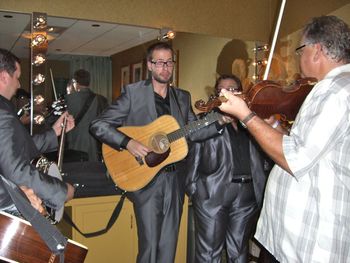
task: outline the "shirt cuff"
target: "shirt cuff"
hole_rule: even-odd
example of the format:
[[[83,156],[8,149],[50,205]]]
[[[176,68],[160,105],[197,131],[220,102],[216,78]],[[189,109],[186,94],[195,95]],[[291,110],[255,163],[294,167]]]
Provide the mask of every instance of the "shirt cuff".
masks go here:
[[[120,146],[122,149],[126,149],[127,145],[131,139],[130,137],[126,136],[121,143]]]

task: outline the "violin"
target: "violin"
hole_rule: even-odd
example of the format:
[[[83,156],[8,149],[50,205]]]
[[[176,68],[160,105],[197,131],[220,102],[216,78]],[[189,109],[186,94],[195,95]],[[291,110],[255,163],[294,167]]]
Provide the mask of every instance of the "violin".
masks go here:
[[[316,78],[304,78],[296,80],[292,85],[284,87],[276,82],[268,80],[261,81],[248,90],[245,94],[234,94],[241,97],[247,103],[248,107],[260,117],[264,119],[268,118],[272,115],[278,114],[282,116],[281,119],[288,121],[294,121],[295,118],[302,104],[309,93],[317,82]],[[221,103],[228,100],[224,97],[213,97],[206,103],[202,100],[197,101],[195,104],[196,108],[201,111],[208,112],[221,105]]]

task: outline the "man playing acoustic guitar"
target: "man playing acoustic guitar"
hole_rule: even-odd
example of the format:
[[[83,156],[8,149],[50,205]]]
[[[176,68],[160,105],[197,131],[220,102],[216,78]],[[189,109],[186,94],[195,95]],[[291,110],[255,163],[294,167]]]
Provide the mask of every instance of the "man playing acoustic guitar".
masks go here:
[[[91,123],[90,130],[100,141],[117,150],[127,149],[133,164],[142,167],[147,166],[145,158],[152,150],[150,146],[120,131],[117,127],[128,126],[143,126],[151,123],[163,115],[170,115],[175,118],[181,127],[197,119],[192,109],[190,94],[184,90],[169,86],[171,80],[175,63],[171,46],[163,42],[158,42],[149,47],[147,51],[147,67],[151,74],[150,79],[128,85],[124,88],[120,97],[96,120]],[[184,198],[184,182],[185,174],[181,173],[181,167],[183,170],[183,162],[177,162],[166,166],[157,173],[153,180],[140,190],[128,193],[128,198],[133,201],[138,230],[138,251],[137,263],[170,263],[174,262],[178,233]],[[216,135],[221,128],[214,125],[210,125],[189,136],[191,140],[205,138]],[[170,158],[175,150],[171,148]]]

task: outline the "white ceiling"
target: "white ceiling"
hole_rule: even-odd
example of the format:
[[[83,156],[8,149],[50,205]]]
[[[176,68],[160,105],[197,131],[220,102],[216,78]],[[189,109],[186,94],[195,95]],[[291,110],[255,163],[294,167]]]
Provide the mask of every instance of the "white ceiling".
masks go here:
[[[71,19],[48,16],[48,26],[54,28],[54,32],[50,33],[48,49],[48,58],[63,59],[67,58],[71,55],[109,56],[155,39],[159,36],[159,29],[132,26],[74,19]],[[30,26],[30,15],[26,14],[0,11],[0,48],[8,49],[20,58],[29,58],[30,54],[29,46]],[[7,14],[13,18],[6,18]],[[91,26],[98,24],[98,27]]]

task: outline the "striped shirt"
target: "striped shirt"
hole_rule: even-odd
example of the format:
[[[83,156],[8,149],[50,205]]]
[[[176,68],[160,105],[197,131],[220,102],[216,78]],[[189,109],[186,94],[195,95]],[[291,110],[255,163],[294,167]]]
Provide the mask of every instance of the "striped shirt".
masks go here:
[[[305,100],[292,127],[290,135],[283,137],[283,152],[294,177],[276,165],[270,173],[265,193],[264,203],[255,234],[256,239],[281,262],[350,262],[350,63],[334,69],[327,74],[325,78],[316,84]]]

